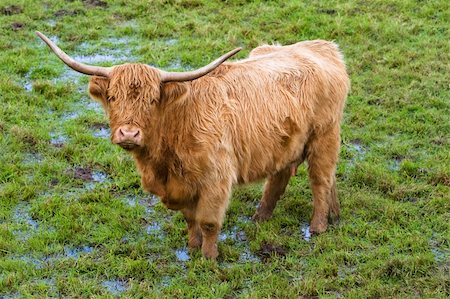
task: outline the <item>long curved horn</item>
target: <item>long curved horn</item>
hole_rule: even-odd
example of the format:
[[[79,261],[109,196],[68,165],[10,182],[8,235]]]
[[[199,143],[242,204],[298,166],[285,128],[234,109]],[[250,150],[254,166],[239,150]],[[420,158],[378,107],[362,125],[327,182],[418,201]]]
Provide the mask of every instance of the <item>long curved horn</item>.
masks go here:
[[[36,33],[52,50],[65,64],[74,70],[81,73],[88,75],[94,75],[106,77],[110,77],[109,76],[112,70],[112,67],[106,67],[92,66],[88,65],[78,62],[73,59],[63,51],[54,43],[50,39],[40,32],[36,30]]]
[[[209,64],[198,69],[193,71],[181,72],[171,72],[161,71],[161,82],[184,81],[190,81],[196,79],[205,75],[212,71],[229,58],[238,52],[243,48],[237,48],[220,57]]]

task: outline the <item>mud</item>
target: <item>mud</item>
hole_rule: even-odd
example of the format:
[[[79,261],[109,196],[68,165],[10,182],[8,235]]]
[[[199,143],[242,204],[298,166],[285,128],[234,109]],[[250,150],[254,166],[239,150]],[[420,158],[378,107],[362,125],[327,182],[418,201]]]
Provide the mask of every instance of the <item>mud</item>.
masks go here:
[[[93,180],[92,175],[92,171],[90,168],[76,167],[77,168],[73,169],[73,177],[76,179],[80,179],[86,181],[91,181]]]
[[[14,22],[11,24],[11,28],[14,32],[15,31],[21,30],[25,28],[25,25],[22,23],[18,22]]]
[[[257,254],[262,261],[265,262],[267,261],[274,256],[284,257],[286,255],[286,251],[283,247],[268,243],[263,243],[257,253]]]
[[[334,9],[328,9],[324,8],[326,9],[321,8],[321,9],[316,10],[320,13],[322,13],[330,15],[336,15],[337,13],[338,12]]]
[[[84,5],[90,8],[101,7],[106,8],[108,6],[107,2],[100,0],[84,0],[82,1]]]
[[[183,248],[175,250],[175,254],[177,259],[182,262],[185,262],[189,260],[190,258],[188,252],[189,251],[185,248]]]
[[[11,5],[9,6],[5,6],[0,8],[0,13],[4,15],[11,16],[9,15],[19,14],[23,12],[23,8],[21,6],[15,5]]]
[[[78,9],[73,10],[61,9],[57,11],[54,14],[55,17],[72,16],[83,15],[86,13],[82,10]]]

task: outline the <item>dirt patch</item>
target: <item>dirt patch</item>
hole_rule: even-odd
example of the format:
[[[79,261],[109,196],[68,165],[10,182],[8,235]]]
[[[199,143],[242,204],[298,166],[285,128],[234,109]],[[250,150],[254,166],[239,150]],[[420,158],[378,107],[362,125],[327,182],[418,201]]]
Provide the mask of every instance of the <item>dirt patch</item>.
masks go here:
[[[439,173],[432,177],[432,178],[430,181],[430,183],[434,186],[438,186],[436,185],[441,184],[445,186],[450,187],[450,175],[449,175],[445,173]]]
[[[22,23],[18,22],[13,22],[11,25],[12,30],[17,31],[22,29],[26,26]]]
[[[19,6],[15,5],[10,5],[12,6],[7,6],[0,8],[0,10],[1,14],[6,15],[10,15],[19,14],[23,12],[23,8]]]
[[[108,6],[106,2],[101,0],[83,0],[84,5],[88,7],[101,7],[106,8]]]
[[[93,180],[93,176],[92,169],[83,167],[77,167],[73,169],[73,177],[76,179],[80,179],[86,181],[91,181]]]
[[[263,243],[260,248],[257,252],[257,254],[263,262],[264,262],[270,259],[271,257],[276,256],[284,257],[286,255],[286,251],[283,247],[276,245],[268,243]]]
[[[320,13],[322,13],[330,15],[336,15],[337,13],[338,12],[334,9],[330,9],[324,8],[326,9],[318,9],[317,11]]]
[[[79,9],[73,10],[61,9],[57,11],[54,14],[55,17],[69,16],[84,15],[84,11]]]

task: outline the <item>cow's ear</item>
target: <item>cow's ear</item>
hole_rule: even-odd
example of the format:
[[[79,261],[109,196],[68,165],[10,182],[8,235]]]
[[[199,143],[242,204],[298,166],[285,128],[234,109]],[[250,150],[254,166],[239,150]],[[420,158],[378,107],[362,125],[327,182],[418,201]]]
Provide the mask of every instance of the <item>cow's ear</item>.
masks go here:
[[[109,84],[109,79],[104,77],[94,76],[93,75],[90,79],[89,84],[89,93],[91,97],[97,100],[104,102],[107,100],[107,91]]]
[[[160,101],[162,102],[173,101],[178,99],[182,97],[188,90],[188,88],[186,84],[178,82],[171,82],[169,83],[163,83],[161,90],[161,97]]]

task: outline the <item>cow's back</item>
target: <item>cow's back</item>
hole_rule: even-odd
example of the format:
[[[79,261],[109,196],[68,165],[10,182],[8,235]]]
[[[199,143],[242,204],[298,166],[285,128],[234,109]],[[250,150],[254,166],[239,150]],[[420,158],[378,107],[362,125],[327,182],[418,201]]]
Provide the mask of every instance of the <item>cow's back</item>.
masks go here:
[[[307,41],[288,46],[264,46],[254,49],[249,58],[238,62],[224,64],[209,76],[198,80],[193,88],[206,97],[203,102],[213,101],[212,107],[220,107],[216,121],[221,124],[216,127],[220,136],[217,140],[228,154],[229,168],[234,169],[236,182],[245,182],[261,179],[285,167],[290,163],[300,159],[304,145],[313,131],[325,130],[340,121],[348,87],[348,80],[341,55],[334,43],[322,41]],[[205,90],[210,90],[210,94],[220,94],[220,97],[209,97]]]

